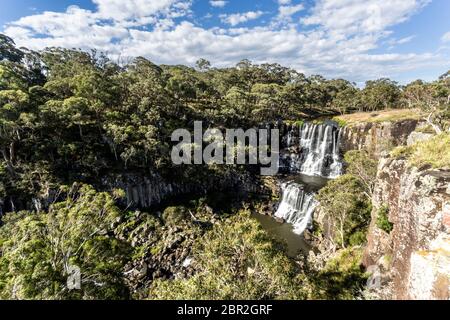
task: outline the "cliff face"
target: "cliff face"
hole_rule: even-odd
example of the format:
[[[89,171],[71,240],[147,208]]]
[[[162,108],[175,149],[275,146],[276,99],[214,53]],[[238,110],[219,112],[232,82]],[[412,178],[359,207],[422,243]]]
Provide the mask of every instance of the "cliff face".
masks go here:
[[[271,193],[260,182],[257,178],[249,174],[230,174],[222,176],[209,176],[196,183],[194,182],[182,182],[173,179],[171,180],[164,179],[161,175],[155,173],[145,176],[138,174],[126,173],[119,175],[105,177],[102,182],[103,188],[109,190],[117,188],[124,190],[126,193],[126,206],[133,208],[148,208],[152,206],[157,205],[164,201],[175,197],[192,194],[205,194],[209,192],[214,192],[230,190],[234,192],[243,194],[250,193]]]
[[[449,299],[450,277],[450,171],[428,170],[420,170],[408,167],[405,160],[395,160],[382,158],[379,164],[373,202],[372,219],[368,234],[368,243],[364,256],[364,263],[366,267],[377,265],[381,270],[383,287],[387,293],[387,298],[402,299]],[[388,217],[394,228],[389,234],[376,226],[381,207],[388,207]]]
[[[420,122],[416,120],[405,120],[401,121],[376,123],[362,123],[341,128],[340,146],[341,152],[345,153],[350,150],[357,150],[366,149],[371,151],[375,156],[379,157],[383,151],[389,148],[401,145],[406,145],[408,137],[416,128]]]

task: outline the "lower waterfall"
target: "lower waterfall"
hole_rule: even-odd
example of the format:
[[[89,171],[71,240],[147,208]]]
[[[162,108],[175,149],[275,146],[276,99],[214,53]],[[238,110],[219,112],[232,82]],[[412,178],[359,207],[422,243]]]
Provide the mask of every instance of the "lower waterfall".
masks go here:
[[[302,234],[306,229],[312,226],[313,215],[317,202],[314,197],[314,193],[306,191],[304,186],[300,184],[291,181],[282,184],[282,199],[275,214],[276,217],[284,219],[288,223],[292,224],[294,228],[293,231],[298,234]]]

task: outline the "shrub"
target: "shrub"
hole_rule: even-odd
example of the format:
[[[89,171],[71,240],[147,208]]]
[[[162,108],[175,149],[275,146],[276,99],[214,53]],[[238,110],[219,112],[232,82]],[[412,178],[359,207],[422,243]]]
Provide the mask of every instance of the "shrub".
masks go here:
[[[178,224],[184,221],[188,218],[188,212],[186,208],[182,206],[172,206],[166,208],[163,213],[162,216],[163,221],[167,224],[172,225]]]
[[[338,125],[338,126],[342,128],[343,127],[347,126],[347,122],[345,120],[338,117],[334,117],[332,120],[336,122]]]
[[[378,210],[377,219],[376,223],[377,227],[383,230],[389,234],[392,230],[393,229],[393,225],[388,219],[389,209],[387,205],[382,205]]]
[[[367,280],[367,276],[363,270],[361,264],[363,249],[360,247],[352,247],[345,249],[339,250],[336,254],[329,259],[324,267],[317,271],[312,270],[308,277],[312,286],[312,299],[354,299],[359,296],[363,289]]]
[[[363,245],[366,241],[367,240],[366,233],[368,232],[360,230],[359,230],[350,235],[348,241],[350,246],[356,246]]]
[[[293,123],[298,127],[300,127],[306,122],[304,120],[298,120]]]

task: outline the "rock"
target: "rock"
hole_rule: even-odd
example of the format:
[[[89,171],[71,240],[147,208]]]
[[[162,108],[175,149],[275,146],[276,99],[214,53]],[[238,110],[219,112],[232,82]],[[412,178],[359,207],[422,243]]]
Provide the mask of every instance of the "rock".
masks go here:
[[[415,132],[411,132],[407,139],[407,145],[409,146],[414,144],[420,141],[425,141],[429,139],[434,136],[434,135],[430,133],[425,133],[419,132],[413,131]]]
[[[368,243],[364,254],[363,261],[365,266],[378,265],[390,279],[393,299],[449,299],[450,261],[450,196],[446,191],[450,183],[450,170],[422,170],[408,167],[406,160],[394,160],[385,158],[380,160],[372,202],[373,206],[371,223],[368,233]],[[389,234],[378,228],[376,223],[379,210],[383,206],[389,207],[388,218],[393,225],[393,229]]]
[[[341,129],[340,146],[339,146],[342,153],[352,150],[357,150],[366,149],[372,152],[376,157],[380,158],[383,152],[389,150],[393,147],[401,145],[406,145],[409,136],[421,123],[416,120],[405,120],[401,121],[376,123],[361,123],[345,127]]]
[[[450,239],[448,235],[441,235],[430,243],[430,250],[417,251],[412,254],[410,259],[411,269],[408,280],[408,291],[410,298],[424,300],[436,299],[447,300],[450,298]]]
[[[308,241],[306,242],[311,242],[313,238],[313,235],[308,229],[303,232],[303,236],[304,240]]]
[[[274,216],[275,221],[277,221],[279,223],[285,223],[285,220],[283,218],[277,217]]]
[[[186,268],[190,266],[193,260],[191,257],[189,257],[185,259],[182,264],[183,267]]]

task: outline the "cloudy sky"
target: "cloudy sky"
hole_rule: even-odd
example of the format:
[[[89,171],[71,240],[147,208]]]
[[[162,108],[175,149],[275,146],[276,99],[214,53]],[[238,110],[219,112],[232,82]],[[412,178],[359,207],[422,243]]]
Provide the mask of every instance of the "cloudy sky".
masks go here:
[[[433,80],[450,68],[450,0],[263,0],[259,1],[241,0],[216,1],[202,0],[1,0],[0,31],[10,36],[19,44],[36,50],[51,46],[88,49],[94,48],[107,52],[113,59],[140,56],[145,56],[156,63],[193,65],[198,58],[206,58],[216,67],[235,65],[241,59],[247,58],[257,63],[276,62],[292,67],[307,74],[318,73],[328,77],[343,77],[361,84],[366,80],[384,77],[390,77],[402,83],[419,78]]]

